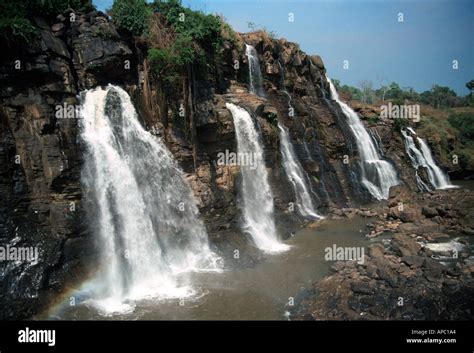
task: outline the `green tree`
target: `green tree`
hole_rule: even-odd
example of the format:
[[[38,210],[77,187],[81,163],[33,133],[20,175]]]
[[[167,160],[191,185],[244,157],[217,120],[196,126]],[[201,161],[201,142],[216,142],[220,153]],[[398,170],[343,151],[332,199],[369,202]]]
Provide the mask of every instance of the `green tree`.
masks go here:
[[[474,142],[474,115],[471,113],[460,113],[456,114],[451,114],[448,118],[448,123],[459,131],[459,137],[463,143]]]
[[[433,98],[435,108],[446,107],[454,106],[455,99],[453,99],[457,96],[455,92],[448,87],[444,86],[434,85],[431,90]]]
[[[391,82],[389,86],[389,89],[386,94],[386,99],[399,100],[403,99],[403,92],[399,85],[395,82]]]
[[[471,94],[474,89],[474,80],[470,80],[470,81],[466,83],[466,86],[470,91]]]
[[[347,85],[344,85],[340,87],[339,92],[340,94],[345,96],[350,100],[360,100],[362,99],[362,95],[360,90],[358,88]]]
[[[152,10],[147,4],[145,0],[115,0],[112,6],[110,13],[114,22],[118,27],[126,30],[137,36],[144,34],[148,29],[150,20],[152,15]]]

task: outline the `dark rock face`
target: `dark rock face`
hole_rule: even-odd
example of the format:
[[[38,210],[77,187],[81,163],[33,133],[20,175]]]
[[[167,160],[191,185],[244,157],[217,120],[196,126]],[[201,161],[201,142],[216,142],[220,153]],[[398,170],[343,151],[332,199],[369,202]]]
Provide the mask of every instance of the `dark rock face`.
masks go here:
[[[134,75],[124,69],[125,61],[131,59],[132,52],[125,42],[121,41],[114,27],[102,13],[93,12],[89,14],[76,13],[76,22],[70,22],[68,12],[60,16],[52,23],[37,19],[39,25],[38,36],[26,46],[16,48],[4,56],[0,64],[1,86],[0,137],[1,190],[0,213],[1,246],[8,244],[20,247],[39,247],[39,261],[36,265],[1,262],[2,278],[0,296],[0,318],[19,318],[29,316],[39,309],[53,295],[84,277],[96,257],[92,240],[88,231],[84,211],[81,206],[80,169],[82,161],[81,147],[78,143],[78,115],[64,116],[57,115],[58,107],[78,105],[77,96],[81,90],[117,80],[124,84]]]
[[[256,48],[265,80],[265,88],[268,93],[267,99],[277,110],[279,120],[289,129],[292,142],[298,157],[310,177],[312,188],[318,195],[318,205],[325,205],[334,203],[340,206],[357,201],[368,200],[368,195],[364,195],[359,182],[355,175],[356,156],[355,145],[340,108],[329,99],[329,87],[325,77],[325,69],[321,59],[315,56],[311,57],[301,51],[295,43],[290,43],[283,39],[276,41],[260,32],[243,35],[243,40]],[[289,110],[289,97],[281,91],[286,89],[291,98],[291,102],[294,112]],[[345,155],[355,164],[344,164]]]

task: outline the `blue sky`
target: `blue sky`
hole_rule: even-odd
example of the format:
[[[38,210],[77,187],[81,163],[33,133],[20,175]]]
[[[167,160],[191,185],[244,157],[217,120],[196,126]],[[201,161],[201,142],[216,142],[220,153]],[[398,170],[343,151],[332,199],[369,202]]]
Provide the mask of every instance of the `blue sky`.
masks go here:
[[[226,19],[238,32],[249,32],[248,22],[253,22],[260,28],[264,28],[276,32],[277,36],[299,43],[302,50],[310,54],[317,54],[321,56],[326,66],[329,77],[340,79],[343,84],[355,85],[362,80],[371,80],[376,88],[383,83],[394,81],[405,87],[413,87],[419,92],[430,89],[433,84],[447,85],[461,95],[469,93],[464,83],[474,78],[474,0],[270,0],[183,0],[183,5],[209,13],[223,14]],[[94,0],[94,4],[102,10],[111,6],[113,0]],[[343,69],[343,60],[349,60],[349,69]],[[458,70],[453,70],[453,60],[458,60]],[[289,13],[294,13],[294,22],[289,21]],[[398,21],[398,13],[403,13],[403,22]]]

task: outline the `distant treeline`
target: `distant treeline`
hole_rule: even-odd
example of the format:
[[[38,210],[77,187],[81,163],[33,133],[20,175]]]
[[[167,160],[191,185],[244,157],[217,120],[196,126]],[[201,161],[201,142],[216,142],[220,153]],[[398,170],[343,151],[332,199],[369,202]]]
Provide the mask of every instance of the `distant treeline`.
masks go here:
[[[389,100],[397,104],[402,104],[406,101],[422,103],[436,108],[453,107],[474,106],[474,80],[467,81],[466,86],[471,92],[463,97],[456,94],[453,90],[446,86],[434,85],[430,90],[419,93],[410,87],[401,87],[395,82],[382,86],[378,89],[374,89],[372,82],[367,80],[360,81],[357,87],[346,85],[342,85],[338,79],[332,79],[333,83],[340,94],[347,100],[355,100],[365,103],[374,104],[378,102],[382,102]]]

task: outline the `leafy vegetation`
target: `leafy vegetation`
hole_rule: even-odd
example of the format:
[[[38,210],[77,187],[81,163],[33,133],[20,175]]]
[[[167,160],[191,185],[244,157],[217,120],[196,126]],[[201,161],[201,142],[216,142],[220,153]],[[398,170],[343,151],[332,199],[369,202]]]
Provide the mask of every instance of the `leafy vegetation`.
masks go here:
[[[25,18],[14,17],[12,18],[0,18],[0,31],[3,35],[6,41],[9,35],[13,35],[14,38],[21,39],[25,41],[28,41],[33,37],[35,28],[29,20]]]
[[[474,114],[465,112],[459,113],[453,113],[448,117],[448,121],[450,125],[458,130],[459,137],[462,142],[474,141]]]
[[[380,121],[380,117],[378,115],[374,115],[369,117],[368,116],[367,120],[370,125],[372,125],[376,124]]]
[[[225,41],[236,41],[235,32],[218,16],[205,14],[200,11],[194,11],[181,5],[181,1],[177,0],[156,0],[148,6],[152,9],[153,17],[147,36],[148,56],[152,73],[164,83],[166,92],[171,93],[179,78],[190,72],[191,67],[195,74],[203,73],[216,69],[215,64],[220,57]]]
[[[454,151],[459,157],[459,163],[463,169],[474,169],[474,113],[461,112],[459,113],[452,113],[448,118],[449,124],[457,130],[456,135],[457,143]]]
[[[395,131],[399,131],[403,128],[407,127],[408,125],[408,119],[397,118],[397,119],[392,120],[394,121],[393,128]]]
[[[422,136],[428,137],[432,143],[431,146],[435,154],[446,164],[452,163],[453,154],[459,156],[459,163],[463,169],[474,170],[474,141],[473,137],[474,125],[474,113],[471,107],[463,107],[444,109],[437,109],[427,106],[423,106],[424,114],[416,130]]]
[[[223,39],[221,34],[222,28],[221,20],[218,16],[204,14],[202,11],[194,11],[181,5],[181,1],[176,0],[164,1],[155,1],[154,4],[155,8],[155,12],[161,13],[166,19],[169,25],[173,27],[174,31],[178,34],[178,37],[190,39],[197,42],[203,46],[211,45],[213,49],[217,50],[223,45]]]
[[[149,27],[149,22],[152,15],[152,10],[147,4],[145,0],[115,0],[110,13],[118,27],[127,30],[133,34],[139,36],[146,32]]]

